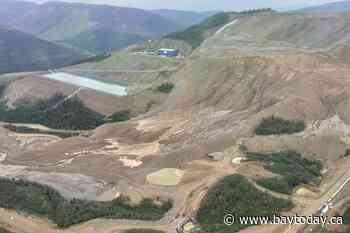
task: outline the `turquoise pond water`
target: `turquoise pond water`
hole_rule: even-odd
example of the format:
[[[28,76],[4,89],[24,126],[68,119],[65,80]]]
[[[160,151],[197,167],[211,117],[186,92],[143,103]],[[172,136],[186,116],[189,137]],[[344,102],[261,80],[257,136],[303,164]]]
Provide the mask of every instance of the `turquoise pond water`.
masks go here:
[[[69,84],[85,88],[87,88],[106,93],[119,96],[124,96],[128,94],[127,91],[127,87],[122,86],[120,85],[107,83],[88,78],[70,74],[62,72],[58,72],[56,73],[52,73],[44,75],[44,77],[50,79],[63,82]]]

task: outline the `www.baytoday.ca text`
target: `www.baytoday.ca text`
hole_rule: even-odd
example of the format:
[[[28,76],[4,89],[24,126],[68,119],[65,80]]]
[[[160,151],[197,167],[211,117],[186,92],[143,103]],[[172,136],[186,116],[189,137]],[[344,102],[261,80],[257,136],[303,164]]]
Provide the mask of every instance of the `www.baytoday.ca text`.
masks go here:
[[[330,217],[326,216],[301,216],[297,215],[285,216],[276,216],[278,215],[270,216],[236,216],[233,214],[226,214],[224,218],[224,224],[230,226],[235,224],[246,225],[265,225],[269,224],[276,225],[280,224],[283,225],[320,225],[324,226],[328,224],[343,224],[343,217],[339,216]]]

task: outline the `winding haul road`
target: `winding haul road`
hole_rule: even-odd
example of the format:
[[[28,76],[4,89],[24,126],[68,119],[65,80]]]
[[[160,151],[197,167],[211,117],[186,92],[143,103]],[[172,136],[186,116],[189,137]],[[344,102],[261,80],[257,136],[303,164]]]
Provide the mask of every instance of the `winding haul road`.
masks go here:
[[[238,21],[238,19],[234,19],[233,21],[227,24],[222,27],[217,31],[216,31],[215,35],[217,35],[224,31],[225,29],[237,23]]]
[[[320,210],[326,205],[331,203],[331,202],[335,200],[336,197],[343,192],[347,184],[349,184],[350,180],[350,160],[348,159],[347,158],[346,165],[343,169],[346,171],[340,177],[336,177],[334,178],[335,182],[325,193],[321,194],[321,198],[314,200],[315,201],[310,200],[310,203],[303,213],[298,214],[304,216],[312,216],[312,215],[316,216],[320,214]],[[290,225],[282,232],[285,233],[297,233],[306,232],[305,228],[306,230],[307,228],[310,232],[313,227],[314,226],[302,225]]]

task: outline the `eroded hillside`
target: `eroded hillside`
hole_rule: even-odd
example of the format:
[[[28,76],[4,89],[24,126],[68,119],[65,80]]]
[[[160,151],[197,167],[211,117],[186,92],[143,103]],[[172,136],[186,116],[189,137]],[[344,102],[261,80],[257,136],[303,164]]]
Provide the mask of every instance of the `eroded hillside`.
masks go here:
[[[235,55],[261,55],[295,53],[312,53],[329,54],[339,47],[344,47],[348,46],[350,28],[348,24],[349,18],[349,13],[286,13],[282,14],[276,13],[274,14],[262,14],[249,17],[240,17],[234,25],[226,29],[222,33],[211,38],[201,47],[200,51],[213,56],[221,56],[226,54]]]

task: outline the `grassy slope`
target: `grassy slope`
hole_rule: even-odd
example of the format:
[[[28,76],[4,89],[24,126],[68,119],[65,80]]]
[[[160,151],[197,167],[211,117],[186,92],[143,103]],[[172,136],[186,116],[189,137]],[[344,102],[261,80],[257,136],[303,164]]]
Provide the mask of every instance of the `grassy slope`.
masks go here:
[[[84,58],[85,57],[71,50],[47,41],[42,40],[21,32],[2,28],[0,28],[0,36],[1,40],[0,47],[0,73],[16,72],[40,70],[44,70],[69,65]]]

